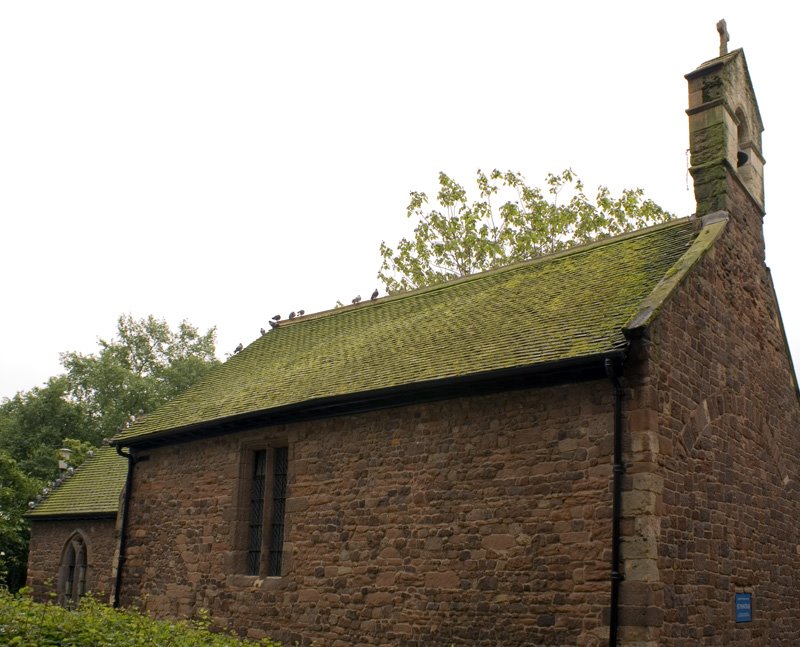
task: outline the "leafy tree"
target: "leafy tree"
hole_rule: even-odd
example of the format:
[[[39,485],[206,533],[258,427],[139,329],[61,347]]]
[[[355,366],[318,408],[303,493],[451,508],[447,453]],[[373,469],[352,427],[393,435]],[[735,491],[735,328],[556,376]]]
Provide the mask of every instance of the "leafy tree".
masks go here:
[[[57,474],[57,452],[67,438],[99,447],[103,438],[114,436],[117,428],[132,415],[149,412],[203,377],[215,363],[215,328],[203,334],[184,320],[174,332],[166,322],[152,316],[139,320],[124,314],[118,320],[116,336],[109,340],[99,339],[100,350],[97,354],[62,353],[61,360],[66,372],[49,380],[46,385],[21,392],[0,404],[0,447],[16,460],[25,473],[39,480],[49,480]]]
[[[87,355],[71,352],[62,354],[61,361],[66,370],[70,398],[88,412],[97,427],[100,438],[113,436],[118,428],[131,414],[148,413],[202,378],[217,361],[215,357],[215,327],[203,334],[186,321],[181,322],[177,331],[172,331],[167,323],[152,316],[137,321],[129,315],[121,315],[118,321],[116,337],[110,340],[99,339],[100,353]]]
[[[92,455],[96,447],[88,442],[72,438],[65,438],[61,446],[69,451],[68,460],[68,465],[74,468],[78,467],[88,458]]]
[[[476,179],[478,199],[470,200],[464,187],[444,173],[439,173],[438,207],[427,211],[428,197],[424,192],[412,192],[406,215],[417,220],[413,238],[400,240],[396,249],[381,243],[382,265],[378,275],[390,292],[425,286],[517,261],[530,259],[575,245],[618,234],[668,220],[674,216],[644,197],[642,189],[625,189],[619,197],[613,197],[607,187],[599,186],[593,202],[586,196],[583,183],[571,169],[547,176],[545,191],[528,185],[521,173],[495,170],[487,175],[479,170]]]
[[[15,591],[24,583],[27,560],[29,532],[28,526],[22,516],[27,509],[29,501],[35,497],[39,488],[39,483],[24,473],[13,459],[5,451],[0,451],[0,583],[4,582],[10,590]]]
[[[12,587],[18,587],[23,581],[27,554],[28,528],[22,516],[28,503],[45,482],[58,476],[59,448],[71,448],[70,464],[77,466],[90,449],[101,444],[103,438],[113,436],[119,426],[134,414],[147,413],[201,379],[216,362],[215,355],[215,327],[203,333],[184,320],[173,332],[166,322],[152,316],[138,320],[124,314],[119,318],[115,337],[110,340],[99,339],[99,352],[95,354],[65,353],[60,357],[66,373],[51,378],[44,386],[21,392],[0,404],[0,553],[0,585],[4,580]]]
[[[46,385],[22,392],[0,405],[0,449],[5,450],[11,458],[15,459],[23,473],[41,481],[48,480],[57,473],[57,452],[66,437],[70,437],[96,445],[100,443],[102,434],[96,421],[87,408],[71,397],[69,379],[63,375],[50,378]]]

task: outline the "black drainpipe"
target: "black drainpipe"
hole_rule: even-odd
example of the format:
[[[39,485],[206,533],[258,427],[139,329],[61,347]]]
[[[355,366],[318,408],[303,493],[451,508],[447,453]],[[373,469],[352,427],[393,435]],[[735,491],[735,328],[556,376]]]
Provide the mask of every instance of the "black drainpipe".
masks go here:
[[[613,472],[612,537],[611,578],[610,625],[609,636],[609,647],[616,647],[618,643],[619,609],[619,594],[620,584],[624,577],[620,569],[620,548],[621,544],[620,533],[622,482],[622,478],[624,471],[624,465],[622,459],[622,400],[624,393],[618,378],[618,369],[611,358],[606,358],[605,363],[606,372],[613,385],[614,403]]]
[[[122,521],[120,533],[119,550],[114,591],[113,608],[119,608],[120,592],[127,540],[127,530],[129,514],[129,509],[133,480],[133,470],[137,460],[133,454],[122,451],[121,447],[117,445],[116,452],[120,456],[128,459],[128,467],[126,479],[124,502],[122,509]]]

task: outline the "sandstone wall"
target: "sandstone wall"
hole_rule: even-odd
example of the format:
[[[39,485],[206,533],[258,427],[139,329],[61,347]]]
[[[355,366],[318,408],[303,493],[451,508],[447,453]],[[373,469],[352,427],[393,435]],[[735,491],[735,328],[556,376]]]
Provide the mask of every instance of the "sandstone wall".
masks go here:
[[[626,581],[623,586],[627,620],[626,639],[649,645],[726,644],[800,645],[800,548],[798,528],[800,517],[800,416],[789,363],[768,273],[763,263],[764,249],[760,213],[734,178],[728,178],[732,212],[725,234],[660,314],[629,382],[637,386],[630,401],[629,501],[641,507],[638,519],[628,519],[624,549]],[[734,592],[750,592],[753,596],[753,623],[735,623]],[[649,492],[636,489],[646,478]]]
[[[331,646],[380,645],[598,645],[608,641],[602,615],[609,602],[609,561],[611,500],[612,400],[610,383],[602,381],[412,406],[267,429],[153,449],[135,471],[126,569],[122,587],[122,605],[138,604],[157,616],[190,616],[204,607],[218,623],[256,638],[268,634],[283,641]],[[247,452],[266,443],[288,444],[290,460],[283,577],[266,579],[242,574],[239,533],[246,510],[247,471],[241,467]]]
[[[42,601],[53,599],[51,594],[56,592],[59,571],[63,551],[68,540],[75,531],[80,531],[86,540],[88,565],[86,576],[87,590],[97,595],[100,600],[107,602],[112,588],[111,578],[113,561],[116,545],[114,519],[75,519],[58,521],[40,520],[31,521],[31,534],[26,585],[30,587],[35,598]]]

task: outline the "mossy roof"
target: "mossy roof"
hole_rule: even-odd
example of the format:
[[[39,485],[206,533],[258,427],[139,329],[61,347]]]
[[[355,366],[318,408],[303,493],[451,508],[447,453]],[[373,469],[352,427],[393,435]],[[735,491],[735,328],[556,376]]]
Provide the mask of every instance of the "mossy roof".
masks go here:
[[[124,486],[127,472],[127,460],[118,455],[114,447],[105,446],[97,450],[92,458],[88,458],[76,470],[74,474],[52,490],[37,506],[28,512],[26,516],[33,519],[66,516],[76,516],[85,515],[94,516],[107,514],[112,515],[116,513],[119,505],[119,498]]]
[[[296,319],[265,334],[215,369],[202,381],[118,435],[113,442],[123,445],[187,429],[198,429],[241,416],[328,399],[508,369],[529,367],[618,351],[627,345],[624,327],[696,239],[700,225],[695,219],[682,219],[601,242],[422,289]]]

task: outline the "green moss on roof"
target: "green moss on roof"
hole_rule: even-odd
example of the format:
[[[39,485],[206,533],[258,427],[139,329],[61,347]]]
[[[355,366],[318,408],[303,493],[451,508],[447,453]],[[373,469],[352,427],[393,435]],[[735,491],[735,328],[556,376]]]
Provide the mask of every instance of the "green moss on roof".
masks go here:
[[[94,456],[88,459],[76,470],[74,475],[57,487],[38,505],[25,516],[35,519],[70,515],[75,516],[82,515],[115,514],[119,505],[119,498],[124,486],[127,472],[127,460],[119,456],[114,447],[103,447],[96,451]]]
[[[705,217],[703,221],[705,225],[686,252],[666,273],[650,294],[641,303],[638,311],[625,326],[625,330],[632,332],[645,328],[655,319],[666,301],[676,288],[686,277],[693,266],[713,245],[725,229],[728,221],[728,216],[726,212],[718,212]]]
[[[246,414],[328,398],[491,371],[523,367],[611,352],[627,345],[622,328],[638,311],[642,302],[687,250],[697,234],[696,221],[684,219],[572,250],[423,289],[307,317],[285,324],[261,337],[212,372],[203,381],[122,432],[114,441],[119,443]]]

